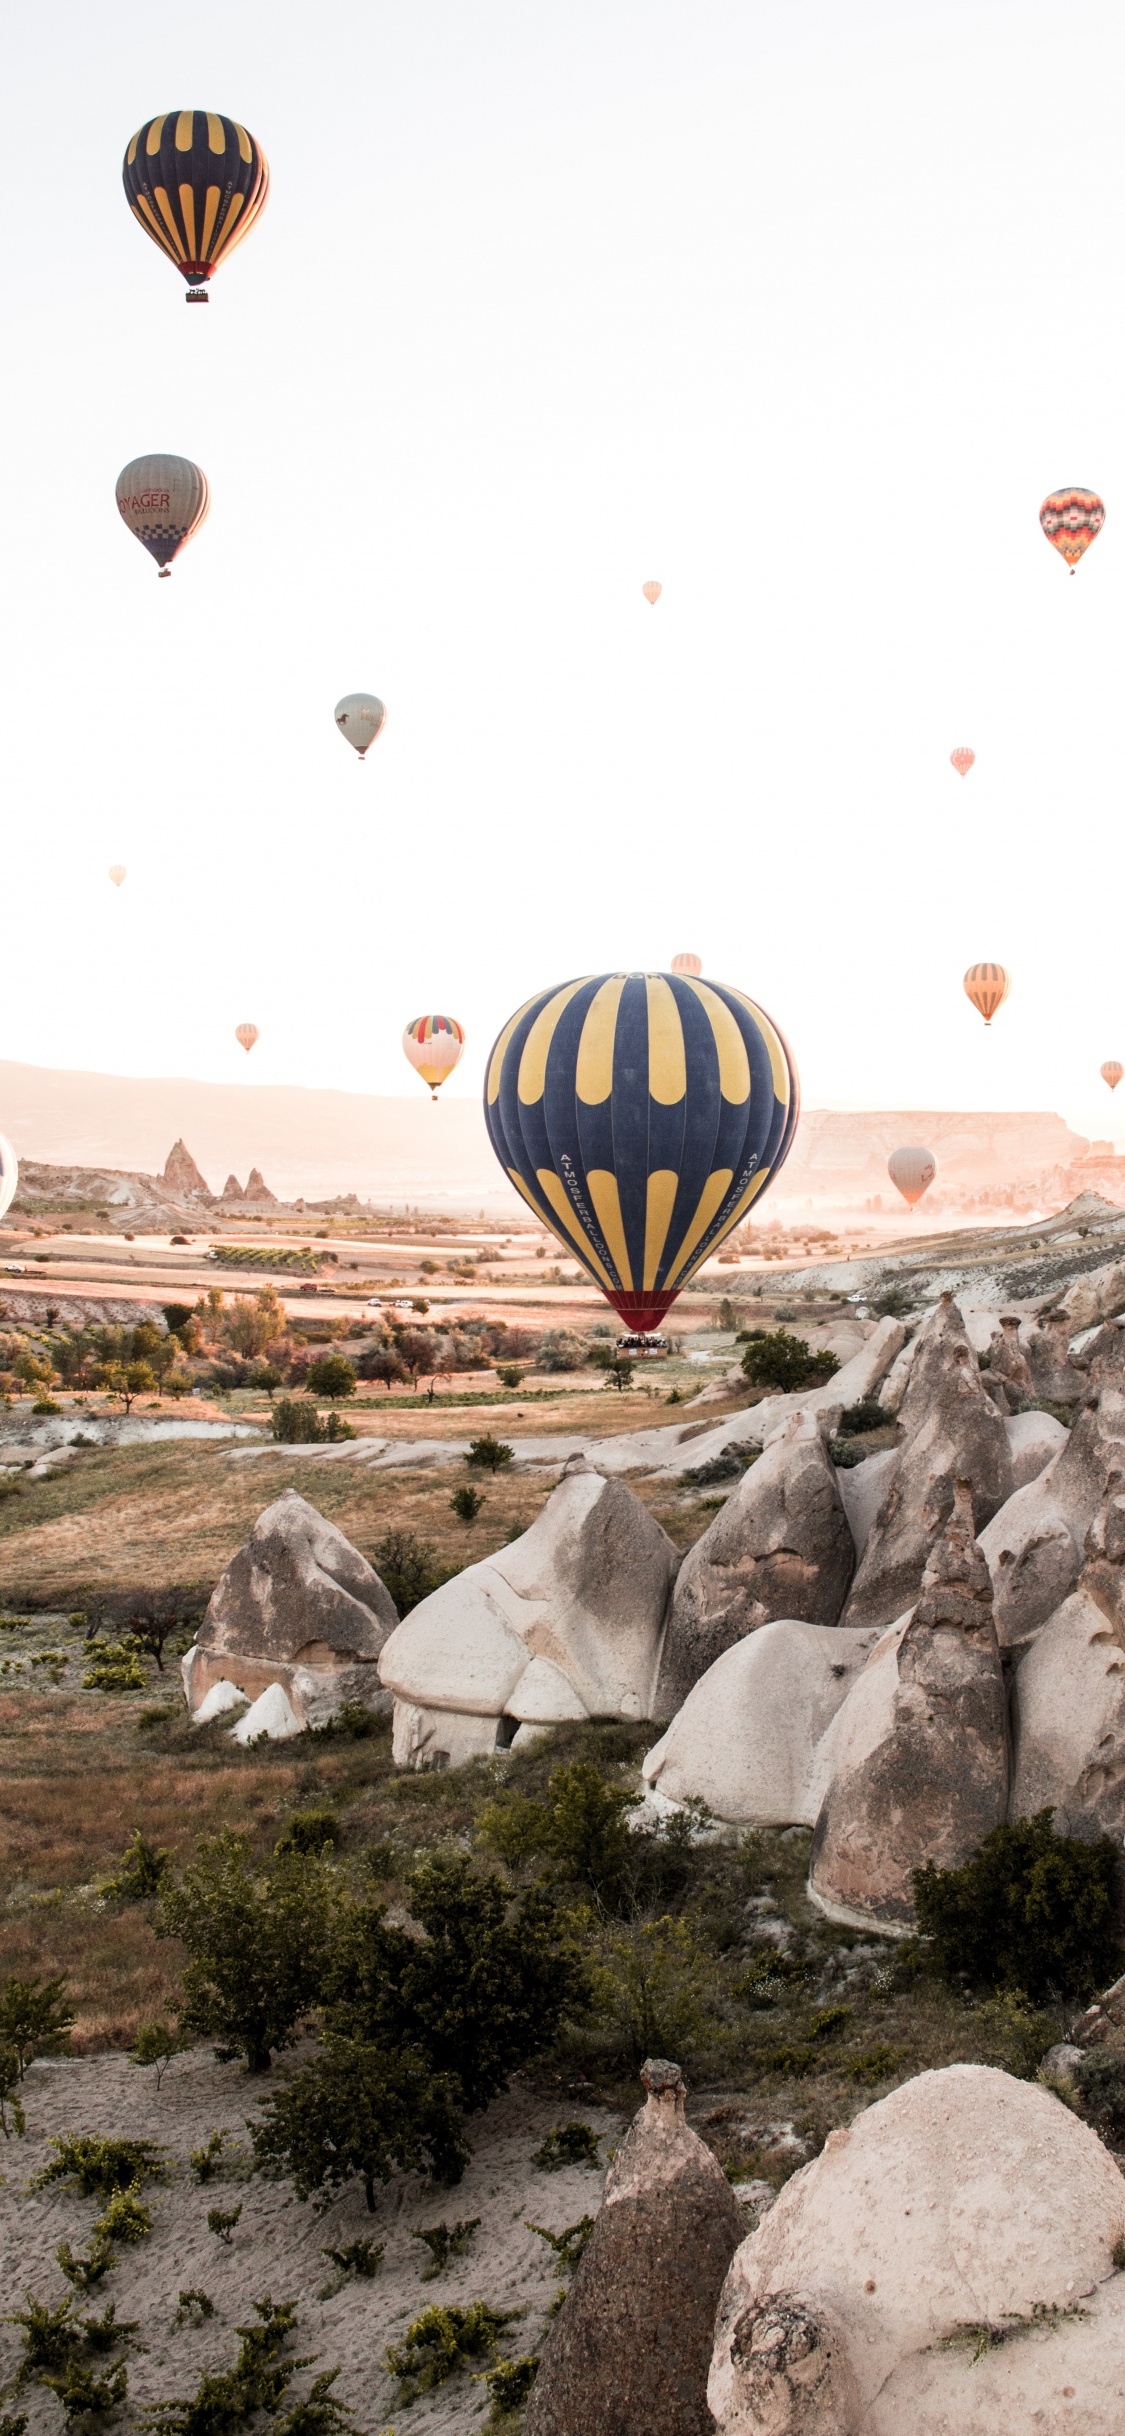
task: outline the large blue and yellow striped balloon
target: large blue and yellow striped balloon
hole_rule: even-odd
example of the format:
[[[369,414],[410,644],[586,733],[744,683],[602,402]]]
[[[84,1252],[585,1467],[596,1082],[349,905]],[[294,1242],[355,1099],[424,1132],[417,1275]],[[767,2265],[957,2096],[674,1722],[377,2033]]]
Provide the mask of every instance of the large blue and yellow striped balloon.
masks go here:
[[[540,1219],[566,1242],[630,1329],[655,1329],[682,1287],[758,1200],[789,1154],[799,1111],[799,1084],[789,1047],[771,1019],[740,990],[678,973],[616,973],[577,979],[535,995],[508,1021],[493,1047],[485,1078],[485,1118],[493,1148],[507,1174]]]

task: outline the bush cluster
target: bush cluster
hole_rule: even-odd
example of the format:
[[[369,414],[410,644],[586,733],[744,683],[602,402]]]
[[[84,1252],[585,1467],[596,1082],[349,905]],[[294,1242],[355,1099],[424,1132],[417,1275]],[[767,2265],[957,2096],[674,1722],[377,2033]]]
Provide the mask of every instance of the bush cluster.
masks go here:
[[[794,1393],[831,1379],[839,1369],[838,1359],[828,1351],[811,1352],[807,1341],[780,1327],[773,1331],[751,1330],[740,1341],[746,1342],[741,1367],[750,1385],[787,1393]]]

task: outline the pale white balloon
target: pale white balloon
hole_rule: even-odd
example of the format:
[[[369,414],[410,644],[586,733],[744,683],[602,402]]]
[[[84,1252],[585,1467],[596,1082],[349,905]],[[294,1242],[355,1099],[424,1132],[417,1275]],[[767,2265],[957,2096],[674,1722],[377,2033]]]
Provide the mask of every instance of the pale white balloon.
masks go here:
[[[386,718],[386,708],[378,697],[364,693],[355,693],[344,697],[337,704],[334,716],[339,731],[363,760],[370,746],[382,731]]]

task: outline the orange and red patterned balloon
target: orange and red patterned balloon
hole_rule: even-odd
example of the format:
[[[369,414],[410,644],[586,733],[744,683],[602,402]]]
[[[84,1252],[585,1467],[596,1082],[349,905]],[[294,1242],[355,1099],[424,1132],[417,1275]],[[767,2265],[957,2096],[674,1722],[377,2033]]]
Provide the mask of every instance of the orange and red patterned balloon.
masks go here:
[[[966,994],[984,1019],[986,1027],[991,1025],[992,1018],[1009,995],[1011,984],[1010,976],[1002,965],[992,962],[982,962],[974,965],[966,972],[963,984]]]
[[[950,755],[951,764],[962,778],[966,777],[974,764],[976,756],[972,748],[962,745],[954,749]]]
[[[1040,510],[1040,521],[1043,532],[1054,547],[1067,562],[1071,575],[1075,572],[1080,559],[1101,530],[1106,515],[1105,504],[1095,492],[1079,487],[1069,487],[1048,495]]]

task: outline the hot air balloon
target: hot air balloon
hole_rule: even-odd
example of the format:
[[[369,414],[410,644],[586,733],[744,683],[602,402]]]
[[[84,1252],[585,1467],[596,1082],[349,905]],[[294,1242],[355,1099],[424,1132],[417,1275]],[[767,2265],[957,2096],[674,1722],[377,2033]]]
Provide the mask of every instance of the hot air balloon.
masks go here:
[[[108,875],[116,888],[120,888],[126,876],[126,867],[116,864],[109,867]]]
[[[1103,1063],[1100,1068],[1101,1076],[1111,1090],[1115,1090],[1125,1074],[1125,1067],[1119,1061],[1110,1059]]]
[[[1011,984],[1010,976],[1002,965],[991,962],[983,962],[974,965],[965,973],[963,985],[966,993],[989,1028],[993,1017],[1009,995]]]
[[[676,954],[672,959],[671,972],[697,978],[702,972],[702,960],[696,955],[687,951]]]
[[[936,1162],[929,1150],[913,1146],[903,1146],[892,1153],[887,1163],[888,1175],[912,1211],[932,1183],[936,1173]]]
[[[735,988],[682,975],[618,972],[581,978],[537,994],[511,1017],[495,1043],[486,1068],[485,1119],[496,1157],[542,1224],[564,1239],[631,1332],[655,1330],[682,1287],[746,1214],[779,1171],[793,1140],[799,1108],[798,1077],[787,1045],[767,1014]]]
[[[118,477],[116,491],[119,512],[129,528],[157,561],[162,578],[169,575],[171,563],[205,520],[211,503],[207,476],[192,462],[175,455],[152,455],[130,462]]]
[[[357,752],[361,761],[365,758],[368,749],[382,731],[386,716],[385,706],[379,698],[371,694],[357,693],[342,698],[338,703],[334,715],[337,726],[342,735]]]
[[[460,1060],[464,1044],[464,1031],[456,1019],[440,1014],[427,1014],[410,1022],[403,1033],[403,1049],[408,1060],[431,1090],[431,1098],[436,1101],[439,1088]]]
[[[14,1197],[18,1183],[18,1164],[10,1142],[0,1133],[0,1219],[5,1215]]]
[[[1082,488],[1070,487],[1049,495],[1040,509],[1040,523],[1046,537],[1067,562],[1071,575],[1075,572],[1080,559],[1102,528],[1106,512],[1103,501],[1097,494]]]
[[[974,764],[976,756],[972,748],[965,746],[960,746],[951,751],[950,758],[951,764],[964,779]]]
[[[650,606],[655,606],[662,593],[662,586],[658,581],[650,580],[644,583],[642,587],[643,595]]]
[[[269,191],[269,167],[258,143],[239,123],[216,113],[189,110],[162,114],[143,125],[131,139],[123,163],[123,181],[128,202],[140,224],[188,281],[187,302],[209,302],[205,283],[247,234],[263,207]]]
[[[235,1027],[235,1037],[244,1050],[248,1055],[260,1037],[258,1026],[252,1023],[242,1023]]]

